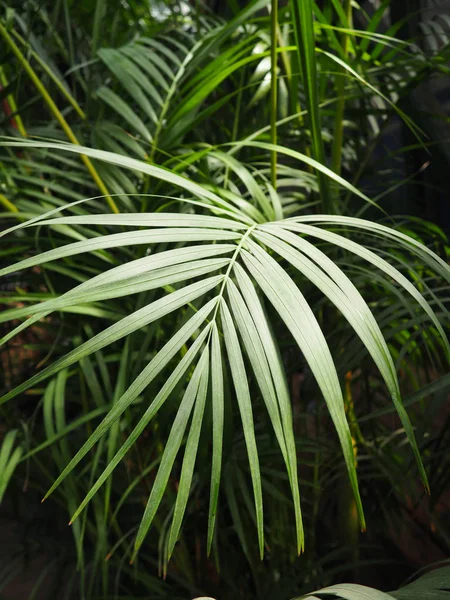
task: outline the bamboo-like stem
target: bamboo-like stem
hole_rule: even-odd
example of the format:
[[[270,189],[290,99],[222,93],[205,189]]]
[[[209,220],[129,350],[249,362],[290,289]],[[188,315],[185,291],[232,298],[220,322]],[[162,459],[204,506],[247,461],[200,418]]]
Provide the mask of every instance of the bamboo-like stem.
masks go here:
[[[345,85],[346,77],[343,71],[336,76],[336,86],[337,102],[335,115],[334,138],[332,150],[332,168],[335,173],[340,174],[342,166],[342,151],[344,131],[345,97]],[[352,19],[352,13],[351,0],[344,0],[344,9],[347,19],[348,27],[351,27]],[[348,57],[349,37],[348,32],[344,31],[341,37],[341,42],[344,56]]]
[[[51,112],[62,128],[69,140],[74,144],[80,146],[79,142],[71,128],[32,67],[24,55],[10,35],[4,25],[0,21],[0,34],[13,52],[21,65],[27,73],[49,108]],[[84,155],[80,155],[82,160],[100,191],[104,195],[111,210],[115,213],[120,213],[116,204],[110,195],[103,181],[89,158]]]
[[[277,45],[278,23],[278,0],[271,0],[271,97],[271,103],[270,110],[271,114],[270,119],[271,126],[270,133],[270,142],[275,145],[277,142],[277,108],[278,92],[277,88],[278,84],[277,75]],[[276,151],[271,151],[270,169],[272,186],[276,191],[277,183],[277,155]]]

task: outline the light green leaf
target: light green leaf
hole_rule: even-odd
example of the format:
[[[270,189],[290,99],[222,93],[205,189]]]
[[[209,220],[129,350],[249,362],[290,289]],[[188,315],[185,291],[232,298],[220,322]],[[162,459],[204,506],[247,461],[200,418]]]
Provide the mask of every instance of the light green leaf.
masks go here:
[[[241,336],[254,373],[259,386],[270,417],[271,422],[289,472],[289,461],[287,457],[286,445],[282,428],[278,403],[267,359],[257,329],[250,313],[233,281],[229,280],[227,283],[227,290],[229,297],[230,305],[237,328]]]
[[[84,215],[61,217],[57,217],[50,220],[41,220],[38,225],[49,225],[62,224],[73,225],[77,224],[84,225],[101,225],[151,227],[171,227],[169,228],[185,227],[197,229],[203,227],[213,229],[230,230],[243,230],[248,227],[244,224],[230,219],[226,219],[207,215],[203,215],[170,213],[126,213],[124,214]]]
[[[115,468],[123,459],[127,453],[134,445],[139,437],[175,388],[181,378],[186,372],[199,351],[209,332],[211,326],[207,325],[201,333],[167,380],[124,443],[111,460],[95,483],[90,488],[86,496],[72,516],[71,522],[75,521],[86,506],[112,473]],[[136,396],[136,381],[116,404],[121,405],[120,412],[124,412],[124,398],[129,406],[132,395]],[[78,453],[66,468],[46,495],[46,498],[68,473],[79,460]],[[146,368],[140,376],[139,386],[142,390],[150,380],[150,373]],[[99,436],[98,430],[94,433],[85,445],[93,445]],[[92,439],[96,434],[96,439]]]
[[[102,421],[52,485],[45,497],[46,498],[50,495],[112,425],[138,396],[157,376],[167,365],[181,348],[185,344],[204,321],[217,303],[217,299],[213,299],[196,313],[183,326],[163,347],[138,376],[124,394],[112,407],[110,411]],[[178,366],[178,372],[184,372],[181,365],[189,364],[186,358],[188,352]],[[170,377],[166,383],[165,389],[169,390],[168,394],[173,388],[169,386]],[[154,410],[155,406],[160,407],[155,399],[150,408]]]
[[[7,401],[54,374],[60,370],[69,366],[84,357],[120,339],[162,317],[192,301],[210,290],[223,280],[223,276],[218,275],[190,285],[172,293],[134,312],[106,329],[56,361],[51,365],[5,395],[0,400],[0,404]]]
[[[356,584],[341,584],[325,588],[313,593],[325,596],[332,596],[344,600],[393,600],[392,596],[383,592],[370,588]],[[307,595],[295,600],[313,600],[317,598],[315,595]]]
[[[168,558],[170,559],[177,541],[189,496],[195,464],[199,442],[208,387],[209,371],[209,351],[206,347],[205,352],[206,357],[204,366],[199,384],[191,426],[186,445],[179,484],[173,519],[170,531],[168,543]]]
[[[424,245],[413,238],[397,230],[375,222],[352,217],[332,215],[307,215],[300,217],[295,217],[291,220],[303,223],[312,222],[327,224],[338,224],[348,226],[379,233],[386,237],[397,241],[406,248],[408,248],[424,260],[435,270],[450,283],[450,266],[441,258],[435,253]],[[287,222],[291,222],[290,218]]]
[[[446,334],[428,302],[403,274],[385,260],[367,248],[333,232],[330,232],[318,227],[304,224],[304,218],[295,218],[295,220],[288,219],[279,223],[283,228],[302,233],[330,242],[351,252],[377,267],[388,275],[399,284],[416,300],[432,321],[438,330],[446,346],[447,354],[450,357],[450,346]],[[423,248],[423,253],[428,253],[428,249]],[[343,224],[347,218],[342,221],[338,221]],[[396,234],[395,230],[388,230]],[[301,224],[295,221],[302,220]],[[314,221],[314,216],[312,219],[307,219]],[[354,220],[350,219],[350,224]],[[368,228],[370,224],[366,222]],[[401,237],[398,241],[402,241]]]
[[[303,549],[304,545],[304,538],[298,481],[297,466],[297,451],[294,437],[291,402],[285,371],[277,346],[260,299],[250,278],[246,272],[239,264],[235,262],[234,269],[238,285],[255,324],[265,352],[275,388],[281,416],[289,461],[289,477],[294,503],[297,539],[297,549],[299,554]]]
[[[0,322],[16,319],[31,314],[35,315],[28,322],[28,326],[52,312],[68,308],[79,303],[88,303],[121,297],[167,286],[216,271],[229,264],[230,258],[218,259],[213,258],[188,262],[179,261],[182,264],[173,264],[167,267],[159,268],[128,275],[125,270],[121,270],[121,277],[116,273],[112,273],[112,280],[108,282],[107,277],[98,276],[81,284],[60,297],[43,302],[39,304],[4,312],[0,317]],[[0,340],[0,345],[4,343],[15,334],[16,329]],[[97,277],[101,277],[101,284],[96,281]],[[132,266],[129,271],[134,271]],[[20,326],[21,331],[25,328]]]
[[[256,513],[259,547],[261,559],[264,554],[263,504],[259,463],[254,429],[253,414],[247,376],[240,346],[233,320],[226,304],[222,299],[221,306],[221,313],[225,343],[229,362],[243,427],[252,480]]]
[[[83,155],[125,168],[147,174],[156,179],[161,180],[186,190],[198,197],[209,200],[216,206],[227,209],[243,222],[253,226],[253,221],[244,215],[231,205],[217,195],[196,183],[169,170],[128,157],[122,155],[100,150],[75,145],[49,142],[22,141],[18,142],[13,138],[3,138],[5,141],[0,142],[0,146],[38,148],[44,148],[62,151],[66,151]]]
[[[185,430],[198,393],[200,383],[208,366],[209,354],[206,349],[202,355],[186,390],[171,429],[169,436],[161,461],[139,529],[136,538],[133,555],[134,560],[146,536],[161,501],[175,460],[182,442]]]
[[[342,392],[337,374],[330,351],[319,325],[311,309],[303,295],[286,272],[282,269],[270,255],[253,242],[248,241],[251,252],[243,251],[242,256],[247,267],[285,323],[302,351],[308,364],[311,369],[322,392],[339,437],[357,506],[362,528],[366,527],[358,486],[351,434],[346,417]]]
[[[414,453],[423,482],[428,490],[428,481],[410,420],[401,400],[401,394],[393,360],[378,324],[366,303],[356,288],[339,268],[319,250],[305,240],[288,232],[284,232],[276,226],[268,226],[265,230],[273,232],[274,236],[261,233],[256,236],[265,244],[280,254],[316,285],[342,313],[352,326],[366,347],[382,374],[400,418]],[[293,249],[290,245],[302,250],[303,254]],[[319,267],[309,260],[308,256],[314,259]],[[274,237],[279,236],[288,243]]]
[[[102,249],[145,244],[169,243],[176,242],[223,240],[238,239],[242,236],[238,233],[204,229],[184,228],[170,228],[158,230],[138,231],[107,235],[77,242],[44,252],[0,270],[0,277],[11,273],[62,258],[82,253],[91,252]]]
[[[207,554],[210,554],[215,525],[222,466],[223,435],[224,421],[224,389],[222,359],[219,335],[216,322],[214,323],[212,331],[211,352],[211,390],[213,430],[213,445],[210,498],[208,517]]]

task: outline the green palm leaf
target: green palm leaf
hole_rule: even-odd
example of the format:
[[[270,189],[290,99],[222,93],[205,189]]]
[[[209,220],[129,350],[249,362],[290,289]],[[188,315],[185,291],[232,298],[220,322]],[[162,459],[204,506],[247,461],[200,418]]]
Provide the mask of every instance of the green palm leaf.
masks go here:
[[[380,269],[417,301],[441,334],[448,349],[445,333],[429,302],[409,280],[381,256],[359,244],[325,228],[327,224],[368,231],[415,254],[441,276],[450,279],[449,268],[442,259],[405,234],[379,224],[347,217],[315,215],[263,222],[279,210],[273,195],[255,195],[257,183],[252,174],[237,162],[230,163],[225,154],[214,151],[210,154],[234,171],[254,199],[241,205],[236,194],[198,184],[175,173],[122,155],[52,143],[14,142],[10,145],[75,151],[126,168],[134,169],[196,196],[200,201],[186,201],[214,215],[166,212],[116,215],[86,214],[59,216],[56,209],[12,228],[4,233],[26,232],[29,227],[45,226],[73,237],[78,241],[46,251],[2,269],[1,276],[36,266],[46,267],[52,261],[64,261],[85,252],[114,265],[108,252],[138,245],[161,246],[161,251],[113,266],[87,279],[61,295],[5,312],[1,321],[32,316],[5,336],[3,342],[55,310],[82,310],[84,306],[137,294],[138,299],[158,287],[171,291],[162,297],[146,302],[6,394],[2,403],[80,361],[87,376],[90,356],[189,305],[196,311],[119,396],[105,418],[63,470],[49,491],[54,491],[104,435],[192,337],[195,341],[156,395],[125,442],[109,455],[109,461],[73,514],[76,519],[130,449],[178,384],[188,377],[188,368],[203,347],[202,356],[188,385],[177,425],[169,437],[168,452],[160,467],[160,475],[152,490],[136,543],[136,555],[155,516],[193,411],[194,418],[190,426],[172,527],[166,541],[166,556],[171,556],[180,533],[193,478],[206,398],[207,381],[211,380],[213,454],[207,543],[208,551],[212,548],[222,466],[225,388],[222,358],[226,352],[231,386],[237,398],[251,474],[260,555],[264,550],[263,493],[246,358],[263,397],[284,462],[294,502],[298,552],[304,544],[291,406],[284,367],[260,293],[266,296],[301,350],[316,379],[337,430],[363,528],[365,519],[359,494],[352,440],[346,417],[341,386],[328,344],[311,307],[279,260],[286,260],[334,303],[355,330],[380,370],[414,451],[424,482],[426,477],[408,416],[402,404],[394,364],[381,329],[357,288],[330,257],[303,236],[311,236],[355,254]],[[317,164],[304,155],[269,144],[251,142],[256,147]],[[317,163],[324,174],[349,190],[355,188]],[[110,227],[144,227],[144,229],[109,234]],[[246,215],[259,204],[258,225]],[[212,299],[200,297],[213,293]],[[95,227],[104,228],[96,235]],[[89,378],[94,383],[91,366]]]

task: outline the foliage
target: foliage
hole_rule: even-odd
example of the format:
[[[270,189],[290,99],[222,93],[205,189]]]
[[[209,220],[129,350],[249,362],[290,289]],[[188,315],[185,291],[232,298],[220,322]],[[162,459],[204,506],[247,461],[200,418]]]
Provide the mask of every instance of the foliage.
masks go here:
[[[156,3],[149,13],[140,3],[75,2],[27,3],[10,2],[2,14],[0,72],[3,115],[1,144],[2,276],[7,285],[3,298],[5,392],[0,402],[6,427],[0,451],[0,496],[15,498],[20,480],[49,500],[63,540],[40,538],[33,551],[54,554],[60,572],[69,574],[63,587],[67,597],[128,598],[151,593],[154,598],[181,598],[208,593],[222,597],[289,598],[335,582],[344,562],[358,580],[357,569],[399,559],[393,550],[380,557],[379,547],[407,516],[418,524],[418,505],[440,550],[447,553],[450,545],[439,503],[448,486],[445,451],[449,428],[438,426],[448,388],[448,250],[446,236],[436,225],[421,219],[394,216],[395,191],[405,185],[414,190],[415,176],[398,177],[394,163],[381,172],[374,155],[392,121],[401,119],[418,148],[430,146],[422,129],[404,108],[414,89],[432,76],[447,75],[448,47],[441,43],[429,51],[396,37],[401,22],[381,30],[390,2],[371,13],[346,2],[250,2],[219,15],[208,4]],[[340,585],[313,594],[356,599],[361,589]],[[420,593],[442,584],[427,576],[406,589]],[[418,473],[425,489],[437,490],[436,500],[427,500],[416,481]],[[62,524],[66,514],[72,522],[72,541]],[[358,535],[368,521],[368,542]],[[374,194],[373,186],[382,177],[386,184]]]

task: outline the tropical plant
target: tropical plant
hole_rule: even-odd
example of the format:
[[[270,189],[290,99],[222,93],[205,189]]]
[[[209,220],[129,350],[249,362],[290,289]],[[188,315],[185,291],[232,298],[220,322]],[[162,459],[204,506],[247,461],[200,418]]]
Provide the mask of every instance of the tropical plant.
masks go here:
[[[447,599],[450,595],[450,591],[448,587],[450,574],[449,567],[442,567],[432,571],[394,592],[386,593],[363,586],[352,584],[336,585],[314,592],[314,595],[308,595],[297,600],[315,600],[322,598],[332,597],[347,600],[358,600],[365,598],[368,600],[390,600],[393,598],[401,599],[406,598],[410,600],[428,597],[432,597],[443,600]]]
[[[150,14],[131,1],[116,12],[110,35],[102,37],[102,25],[111,9],[101,0],[81,9],[69,0],[41,5],[29,0],[22,6],[10,2],[1,21],[2,52],[0,70],[4,116],[1,146],[3,220],[1,277],[8,283],[0,322],[9,324],[2,338],[6,378],[2,406],[6,427],[0,453],[0,499],[21,476],[58,508],[58,518],[69,512],[74,542],[56,561],[68,571],[67,597],[133,597],[145,590],[157,598],[220,593],[220,597],[291,597],[334,582],[337,560],[364,567],[358,531],[365,528],[364,507],[381,520],[384,533],[419,504],[425,506],[440,545],[447,553],[450,546],[438,508],[425,502],[414,475],[443,495],[449,483],[442,463],[448,431],[435,425],[448,389],[448,250],[446,237],[436,225],[417,218],[395,218],[389,204],[398,188],[415,184],[415,176],[399,176],[394,167],[381,171],[386,183],[381,191],[370,173],[381,175],[374,156],[392,119],[401,119],[418,148],[430,146],[422,130],[403,108],[414,88],[433,75],[446,74],[447,45],[423,51],[417,43],[395,38],[401,22],[378,32],[390,4],[386,1],[371,15],[347,2],[252,1],[240,9],[230,2],[231,17],[221,17],[206,4],[162,4]],[[309,597],[364,598],[362,587],[330,587]],[[327,549],[319,549],[318,513],[327,515]],[[170,584],[148,574],[143,565],[157,567]],[[226,566],[224,553],[232,547],[236,553]],[[29,377],[22,365],[31,361]]]

